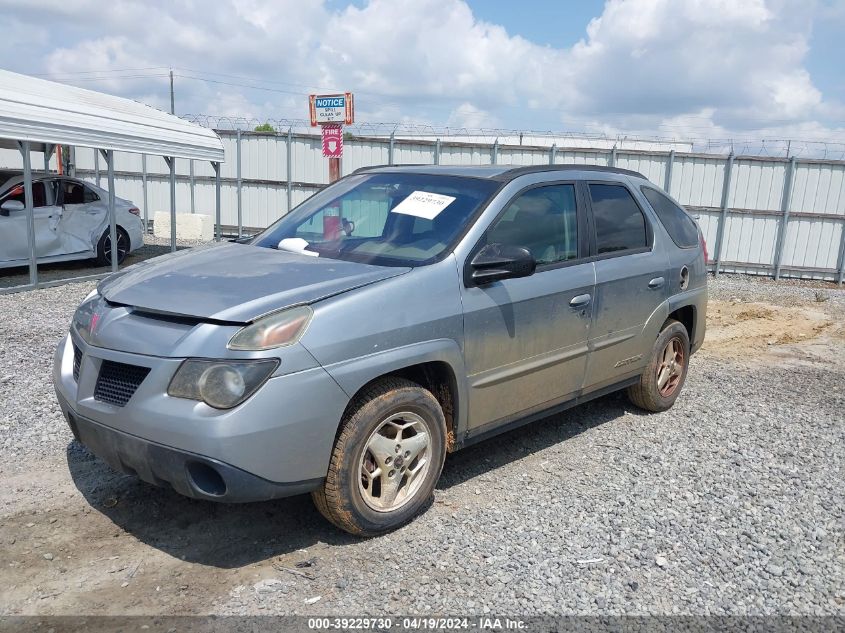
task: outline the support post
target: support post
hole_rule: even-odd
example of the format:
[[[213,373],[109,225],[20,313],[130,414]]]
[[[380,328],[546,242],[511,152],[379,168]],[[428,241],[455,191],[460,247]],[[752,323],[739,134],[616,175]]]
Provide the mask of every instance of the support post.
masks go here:
[[[672,182],[674,160],[675,156],[675,150],[673,149],[669,152],[667,161],[665,174],[664,179],[664,184],[663,189],[669,194]]]
[[[192,158],[189,162],[189,173],[190,195],[190,209],[192,214],[196,213],[195,208],[195,182],[194,161]]]
[[[721,201],[721,208],[720,221],[717,232],[716,244],[714,251],[715,256],[714,261],[714,276],[718,277],[720,264],[722,260],[722,254],[725,228],[732,171],[735,155],[731,152],[726,162]]]
[[[34,203],[32,185],[31,144],[29,141],[22,141],[17,144],[22,155],[24,175],[25,209],[27,220],[28,252],[29,258],[30,285],[34,288],[37,287],[38,280],[36,246],[34,215]]]
[[[435,143],[434,154],[434,164],[439,166],[441,155],[441,140],[438,138]]]
[[[329,158],[329,184],[336,182],[340,177],[341,167],[340,158]]]
[[[99,152],[96,150],[94,150],[94,158],[95,180],[96,184],[99,188],[101,185],[100,169],[99,158]]]
[[[556,144],[553,144],[550,149],[549,154],[549,165],[554,165],[555,163],[557,148]]]
[[[142,167],[142,198],[144,210],[144,232],[149,232],[148,196],[147,164],[147,155],[143,153],[141,157]]]
[[[75,146],[70,146],[68,154],[69,162],[67,168],[67,172],[68,176],[72,177],[76,177],[76,150]]]
[[[797,159],[793,156],[788,165],[784,178],[784,184],[783,195],[781,205],[781,210],[783,214],[779,225],[774,258],[774,279],[779,281],[780,277],[783,253],[789,218],[791,202],[791,194],[795,176]]]
[[[613,147],[612,147],[609,159],[609,166],[611,167],[615,167],[617,160],[617,147],[615,143]]]
[[[221,241],[222,237],[222,232],[221,189],[220,166],[220,162],[211,162],[215,175],[215,216],[216,220],[215,225],[215,231],[216,241]]]
[[[289,127],[287,134],[286,155],[287,173],[286,177],[287,185],[287,212],[290,212],[292,208],[292,184],[293,172],[292,159],[293,161],[292,146],[293,140],[292,127]]]
[[[393,166],[394,164],[394,156],[395,136],[395,132],[392,131],[389,138],[388,159],[388,165]]]
[[[111,270],[115,273],[118,269],[118,239],[116,227],[116,198],[114,190],[115,186],[114,167],[114,150],[101,150],[103,156],[107,167],[108,193],[109,223],[109,235]]]
[[[845,221],[843,221],[841,231],[839,252],[838,259],[837,285],[842,286],[845,279]]]
[[[496,139],[492,145],[491,158],[491,164],[495,165],[498,164],[498,139]]]
[[[237,237],[241,238],[243,234],[242,225],[242,170],[241,172],[242,142],[241,131],[237,129],[236,138],[236,187],[237,209]]]
[[[49,175],[50,169],[50,163],[51,157],[55,150],[56,145],[51,145],[45,144],[44,149],[44,171],[45,175]]]
[[[169,168],[170,176],[170,204],[171,226],[171,252],[176,252],[176,170],[175,157],[164,157]]]

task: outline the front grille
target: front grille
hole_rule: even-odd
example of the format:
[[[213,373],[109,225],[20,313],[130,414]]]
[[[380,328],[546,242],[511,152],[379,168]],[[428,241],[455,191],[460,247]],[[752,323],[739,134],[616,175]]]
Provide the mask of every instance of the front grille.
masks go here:
[[[94,393],[95,400],[122,407],[126,404],[149,373],[150,368],[103,360]]]
[[[73,374],[74,380],[78,382],[81,363],[82,357],[82,352],[74,343],[73,347],[74,351],[73,366]]]

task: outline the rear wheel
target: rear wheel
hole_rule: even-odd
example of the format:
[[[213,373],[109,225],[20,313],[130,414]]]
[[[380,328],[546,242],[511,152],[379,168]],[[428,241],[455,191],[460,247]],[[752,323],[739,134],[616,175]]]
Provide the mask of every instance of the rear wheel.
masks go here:
[[[433,394],[416,383],[400,378],[389,378],[376,383],[352,403],[342,422],[342,429],[335,443],[325,483],[311,495],[319,511],[336,526],[355,535],[369,536],[395,529],[410,520],[429,504],[445,458],[446,423],[442,410]]]
[[[96,260],[98,265],[103,266],[111,265],[111,259],[112,253],[110,233],[108,227],[98,242],[97,247],[97,256]],[[117,237],[117,254],[118,264],[122,264],[128,254],[130,246],[130,239],[127,233],[121,226],[116,227]]]
[[[632,403],[643,409],[654,412],[665,411],[673,405],[683,386],[687,374],[690,352],[690,344],[688,334],[684,325],[674,320],[668,320],[653,346],[651,358],[638,383],[628,388],[628,396]]]

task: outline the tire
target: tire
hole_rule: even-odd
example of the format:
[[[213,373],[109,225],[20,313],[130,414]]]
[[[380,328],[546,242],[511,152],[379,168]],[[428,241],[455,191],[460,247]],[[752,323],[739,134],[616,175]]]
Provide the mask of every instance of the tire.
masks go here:
[[[638,383],[629,387],[627,391],[628,397],[633,404],[647,411],[658,412],[667,410],[672,407],[683,387],[688,371],[690,352],[690,344],[687,330],[679,321],[669,319],[664,325],[654,344],[649,362],[640,378]],[[669,376],[661,387],[661,371],[669,371]],[[674,366],[666,362],[671,357]],[[667,351],[671,345],[673,350]]]
[[[107,228],[99,240],[97,246],[96,264],[100,266],[111,266],[111,258],[109,245],[110,243],[110,230]],[[122,264],[128,254],[130,246],[130,239],[128,234],[121,226],[116,226],[118,246],[118,264]]]
[[[416,383],[402,378],[388,378],[375,383],[358,396],[348,407],[333,449],[327,476],[321,487],[312,493],[313,501],[322,515],[337,527],[357,536],[372,536],[392,530],[406,523],[430,505],[435,486],[441,474],[446,452],[446,422],[441,407],[433,394]],[[426,449],[419,448],[427,442]]]

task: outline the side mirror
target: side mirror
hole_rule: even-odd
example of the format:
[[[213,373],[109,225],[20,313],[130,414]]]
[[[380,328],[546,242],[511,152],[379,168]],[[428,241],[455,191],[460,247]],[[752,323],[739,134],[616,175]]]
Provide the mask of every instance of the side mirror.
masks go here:
[[[536,268],[536,262],[529,250],[523,247],[494,243],[483,247],[474,257],[470,263],[472,270],[471,279],[478,285],[482,285],[503,279],[527,277],[533,274]]]
[[[2,210],[2,215],[7,216],[12,212],[22,211],[26,208],[24,204],[18,200],[7,200],[0,205],[0,210]]]

